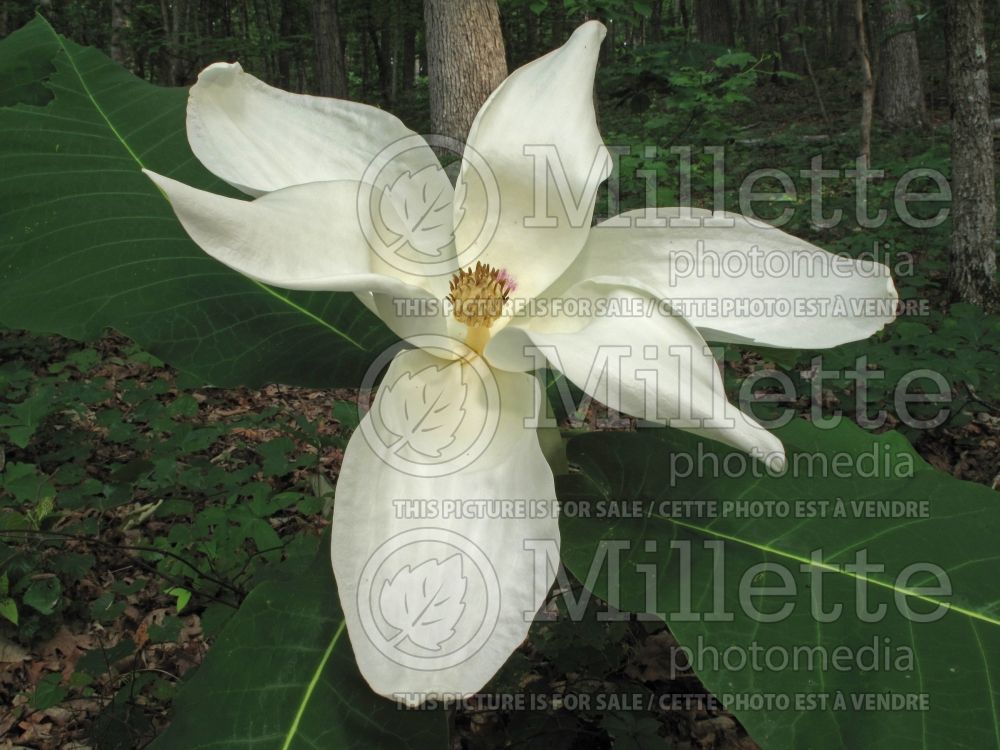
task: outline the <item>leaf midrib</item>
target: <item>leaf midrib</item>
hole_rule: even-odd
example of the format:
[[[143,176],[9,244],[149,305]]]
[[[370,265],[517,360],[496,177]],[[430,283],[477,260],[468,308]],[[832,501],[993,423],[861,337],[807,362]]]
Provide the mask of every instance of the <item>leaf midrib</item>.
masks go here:
[[[945,609],[994,626],[1000,626],[1000,621],[985,614],[916,592],[911,589],[902,588],[881,580],[849,571],[838,565],[810,559],[794,553],[785,551],[706,527],[658,514],[653,513],[651,517],[709,536],[743,545],[765,553],[829,572],[833,572],[850,578],[877,586]]]
[[[53,28],[41,13],[36,12],[36,16],[41,19],[47,29],[53,36],[76,76],[87,98],[113,135],[135,163],[141,170],[148,168],[119,132],[93,94],[61,36]],[[366,351],[365,347],[345,332],[266,285],[254,279],[240,275],[245,279],[263,291],[269,294],[284,304],[335,334],[361,351]],[[158,189],[161,195],[167,200],[163,191]]]
[[[321,658],[306,689],[280,750],[288,750],[297,733],[301,720],[304,715],[313,693],[329,660],[333,653],[339,640],[343,633],[346,625],[346,617],[341,622]]]

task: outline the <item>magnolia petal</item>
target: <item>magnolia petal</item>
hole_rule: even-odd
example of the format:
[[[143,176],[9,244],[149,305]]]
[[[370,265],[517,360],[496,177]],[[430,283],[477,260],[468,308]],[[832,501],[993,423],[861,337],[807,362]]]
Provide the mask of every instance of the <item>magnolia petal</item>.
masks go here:
[[[577,261],[546,295],[572,294],[572,286],[587,280],[639,288],[657,298],[666,300],[710,340],[789,348],[824,349],[871,336],[893,320],[898,296],[887,267],[872,260],[858,260],[833,254],[760,221],[730,213],[693,209],[689,216],[681,216],[678,208],[659,208],[656,217],[669,226],[650,228],[642,210],[630,211],[595,227]],[[732,226],[715,226],[728,221]]]
[[[422,137],[405,127],[397,117],[373,107],[349,101],[290,93],[277,89],[244,72],[239,63],[216,63],[203,70],[189,94],[187,113],[187,135],[194,154],[214,174],[252,196],[308,182],[351,180],[375,187],[394,203],[400,224],[393,227],[411,243],[418,263],[453,258],[451,215],[453,188],[438,159]],[[373,204],[369,210],[380,211],[380,207]]]
[[[503,329],[489,343],[484,354],[494,366],[515,371],[534,369],[547,362],[591,397],[621,413],[674,427],[736,447],[778,469],[784,466],[784,450],[779,440],[727,400],[720,368],[699,332],[681,317],[661,314],[653,298],[636,290],[581,283],[573,304],[592,311],[586,315],[560,314],[553,300],[547,300],[550,316],[526,319]]]
[[[472,126],[456,190],[455,215],[456,252],[463,266],[478,261],[507,269],[517,284],[516,295],[529,298],[543,290],[565,270],[582,248],[589,231],[598,186],[610,172],[610,156],[600,137],[593,105],[593,86],[599,48],[607,30],[601,23],[592,20],[578,28],[564,46],[516,70],[497,89],[479,111]],[[536,170],[545,168],[547,156],[550,168],[536,181]]]
[[[371,106],[350,101],[291,93],[270,86],[244,71],[239,63],[215,63],[204,69],[190,91],[187,112],[187,131],[190,144],[196,156],[213,173],[238,188],[254,195],[308,182],[340,180],[360,180],[375,156],[393,143],[416,135],[395,116]],[[413,173],[439,162],[425,143],[423,149],[414,149],[406,153],[406,165]]]
[[[436,332],[444,327],[442,319],[434,314],[418,315],[420,308],[397,312],[395,308],[409,300],[433,300],[441,295],[427,290],[429,279],[407,276],[384,261],[375,246],[380,233],[363,231],[352,203],[358,185],[347,181],[309,183],[282,189],[248,202],[202,191],[144,169],[148,177],[164,192],[187,233],[207,254],[240,273],[265,284],[292,290],[375,292],[372,304],[382,319],[402,337],[420,332]]]
[[[465,696],[480,690],[524,639],[553,582],[558,558],[559,537],[553,476],[539,446],[535,428],[524,424],[524,419],[537,417],[541,392],[535,377],[522,373],[492,372],[483,362],[443,361],[423,349],[399,353],[390,365],[372,407],[350,439],[336,488],[331,545],[332,561],[348,631],[360,671],[376,692],[414,706],[430,699]],[[475,501],[503,500],[533,500],[548,512],[533,514],[475,514]],[[486,443],[474,447],[485,426],[489,432]]]

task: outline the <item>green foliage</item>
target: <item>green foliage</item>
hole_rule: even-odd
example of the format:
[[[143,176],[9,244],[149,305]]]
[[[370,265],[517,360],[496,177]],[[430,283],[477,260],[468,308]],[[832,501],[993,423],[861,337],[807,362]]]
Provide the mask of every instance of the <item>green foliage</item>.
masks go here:
[[[42,678],[32,698],[31,703],[32,707],[38,710],[44,710],[57,705],[66,697],[69,691],[60,686],[60,675],[57,673],[51,673]]]
[[[610,714],[605,718],[602,725],[608,733],[614,740],[614,747],[626,750],[656,750],[663,746],[663,740],[658,734],[660,724],[656,719],[648,715],[644,716],[633,711]]]
[[[770,208],[776,215],[788,207],[793,213],[784,229],[843,256],[874,258],[889,266],[904,306],[901,316],[877,336],[822,352],[824,370],[835,373],[823,382],[833,400],[823,412],[835,410],[854,418],[875,417],[880,409],[888,414],[890,426],[897,424],[900,416],[895,391],[915,370],[932,370],[946,383],[944,403],[906,404],[913,417],[926,420],[945,407],[950,415],[945,426],[959,426],[968,422],[972,413],[993,409],[1000,400],[1000,317],[967,304],[947,304],[948,243],[950,218],[930,227],[914,227],[903,220],[895,207],[894,190],[898,179],[912,169],[934,169],[948,175],[947,150],[940,144],[919,144],[907,135],[887,136],[877,143],[879,160],[872,166],[886,173],[867,187],[869,215],[886,212],[884,222],[876,228],[861,227],[856,220],[857,185],[846,177],[825,182],[822,197],[825,216],[842,210],[844,219],[832,229],[817,228],[811,221],[809,181],[798,173],[816,154],[816,147],[792,132],[765,146],[735,144],[726,150],[730,169],[739,174],[761,157],[760,148],[780,150],[784,170],[793,177],[798,197]],[[790,377],[798,393],[809,393],[812,361],[819,352],[766,351],[763,358]],[[852,167],[853,140],[836,140],[822,147],[823,166],[844,169]],[[712,205],[710,160],[704,157],[692,169],[696,204]],[[857,381],[846,374],[865,362],[877,375],[869,381],[859,410]],[[939,200],[908,204],[915,218],[928,220],[949,205]],[[931,381],[924,378],[912,381],[911,393],[934,395],[942,390]],[[899,422],[899,428],[914,444],[923,438],[926,431]],[[912,191],[934,193],[936,189],[925,182],[912,182]],[[728,210],[741,210],[727,195]],[[731,361],[739,356],[733,347],[728,348]],[[766,407],[757,413],[769,416]]]
[[[151,745],[151,750],[217,748],[221,750],[251,747],[296,750],[311,748],[405,748],[415,750],[445,746],[447,737],[444,716],[438,711],[404,711],[375,695],[358,673],[333,585],[325,543],[315,560],[288,570],[280,569],[259,583],[213,645],[212,656],[177,696],[174,719],[167,731]]]
[[[760,67],[766,60],[741,51],[718,54],[719,50],[709,46],[689,43],[681,38],[673,38],[661,43],[645,45],[600,71],[600,82],[603,93],[622,106],[618,114],[608,112],[604,117],[609,142],[634,142],[636,136],[645,137],[647,143],[654,143],[663,148],[688,142],[693,128],[699,139],[722,141],[725,137],[728,121],[737,105],[748,103],[750,90],[758,81]],[[623,162],[622,174],[635,174],[633,164]],[[630,137],[620,139],[626,132]]]
[[[148,541],[142,553],[163,577],[186,582],[174,595],[181,610],[195,593],[206,598],[231,596],[252,579],[258,566],[275,561],[287,552],[288,541],[278,535],[270,520],[293,513],[316,514],[322,509],[322,499],[313,496],[309,487],[287,487],[291,476],[316,472],[316,457],[332,447],[343,447],[343,438],[320,432],[318,424],[301,418],[282,427],[276,421],[277,407],[209,423],[204,416],[214,404],[202,394],[197,398],[159,377],[148,356],[133,347],[120,356],[99,357],[95,350],[82,347],[39,374],[33,370],[36,340],[9,337],[2,342],[6,361],[0,370],[9,402],[0,405],[0,424],[15,423],[26,403],[35,403],[31,436],[19,443],[14,436],[24,437],[20,424],[3,428],[16,446],[33,454],[37,463],[23,463],[12,453],[2,476],[3,498],[0,526],[7,539],[44,539],[58,522],[61,537],[72,531],[86,534],[96,528],[90,521],[69,529],[60,522],[66,512],[90,509],[110,513],[125,513],[126,526],[151,523],[168,529]],[[18,545],[5,567],[12,572],[10,591],[41,615],[52,615],[62,609],[60,579],[72,586],[95,564],[92,554],[68,553],[52,557],[43,545]],[[101,620],[118,617],[124,602],[107,594],[92,610]],[[275,434],[259,443],[247,444],[240,434]],[[99,472],[83,470],[95,457],[103,466]],[[109,461],[108,446],[117,456]],[[200,574],[211,567],[213,576]]]
[[[5,58],[46,73],[40,82],[55,98],[40,107],[31,96],[0,110],[0,128],[7,132],[0,148],[0,170],[6,176],[0,188],[0,233],[5,261],[0,268],[0,323],[87,340],[109,325],[143,342],[148,350],[216,386],[268,382],[329,386],[356,383],[368,362],[393,339],[385,327],[351,294],[295,293],[272,289],[235,273],[208,257],[188,239],[163,196],[139,170],[145,166],[193,185],[218,192],[234,192],[204,170],[190,152],[184,132],[185,90],[156,88],[131,76],[96,50],[83,48],[59,37],[41,17],[0,43]],[[31,403],[18,416],[22,437],[31,432]]]
[[[313,420],[282,415],[277,407],[255,410],[219,391],[184,391],[157,359],[127,343],[118,348],[107,338],[94,347],[7,333],[0,340],[0,382],[6,399],[0,403],[0,439],[7,443],[6,464],[0,477],[0,636],[29,646],[43,642],[79,621],[95,623],[108,633],[133,629],[137,596],[156,601],[169,612],[148,624],[147,644],[176,644],[182,640],[183,617],[196,613],[207,636],[217,634],[262,573],[283,559],[310,560],[317,545],[316,527],[326,499],[313,494],[319,456],[344,447],[344,438],[331,429],[336,418]],[[94,733],[108,746],[130,747],[153,729],[146,711],[169,701],[173,683],[143,673],[123,684],[114,665],[130,658],[140,648],[131,638],[97,644],[80,659],[68,683],[58,673],[46,677],[33,698],[33,706],[103,694],[110,704]],[[36,401],[30,436],[17,445],[10,434],[24,436],[12,415],[23,413],[25,401]],[[125,575],[108,575],[108,567],[125,570]],[[62,355],[52,358],[52,346],[62,347]]]
[[[899,405],[894,392],[899,383],[918,370],[931,371],[935,379],[921,377],[914,380],[908,391],[916,398],[924,396],[935,400],[940,392],[942,401],[906,404],[907,411],[918,419],[931,422],[942,408],[948,410],[946,425],[959,426],[968,423],[973,413],[994,408],[1000,400],[1000,316],[987,314],[977,307],[964,304],[953,304],[947,312],[933,311],[918,321],[903,319],[874,341],[854,343],[837,348],[824,356],[824,367],[843,373],[853,370],[859,358],[866,358],[879,374],[879,379],[869,381],[860,412],[857,405],[857,387],[854,380],[841,376],[829,379],[826,384],[839,398],[839,409],[853,417],[875,417],[878,410],[884,410],[896,418]],[[922,430],[902,423],[899,428],[915,442],[922,438]]]
[[[595,434],[575,438],[569,445],[570,460],[579,471],[561,479],[561,500],[640,504],[642,512],[612,521],[604,518],[567,518],[563,524],[563,560],[576,576],[621,608],[635,612],[671,612],[670,629],[693,653],[776,649],[787,658],[798,649],[846,647],[854,652],[875,642],[878,667],[839,669],[817,658],[778,668],[708,657],[693,664],[708,687],[718,695],[787,696],[792,703],[733,704],[732,708],[757,741],[767,748],[793,748],[820,741],[822,747],[865,747],[886,744],[920,744],[945,734],[968,746],[992,745],[996,695],[989,672],[1000,656],[1000,589],[992,569],[999,524],[996,493],[930,469],[899,434],[872,435],[848,423],[825,432],[798,420],[778,432],[789,452],[789,473],[778,478],[725,468],[736,452],[708,447],[680,431],[656,429],[627,435]],[[916,722],[911,711],[852,711],[852,695],[871,693],[928,694],[927,705]],[[588,579],[603,540],[631,540],[622,560],[620,585],[610,591],[604,570]],[[914,577],[899,576],[933,548],[933,561],[950,579],[951,595],[927,594],[937,578],[922,567]],[[773,588],[771,597],[751,600],[767,616],[790,612],[771,620],[758,620],[743,600],[738,580],[756,570],[752,585]],[[896,500],[927,510],[872,515],[861,502]],[[900,601],[922,616],[944,605],[944,615],[930,622],[903,616]],[[677,471],[701,452],[709,454],[705,472]],[[841,602],[842,614],[823,622],[811,614],[816,596],[824,614]],[[829,705],[795,703],[798,694],[829,694]],[[857,563],[859,551],[876,567],[859,573],[842,566]],[[788,590],[772,567],[780,564],[792,574],[793,591]],[[900,649],[912,649],[912,666],[904,667]],[[685,566],[690,572],[690,589],[679,586]],[[823,570],[822,591],[808,570]],[[840,710],[834,700],[838,692],[848,701]],[[835,455],[849,457],[836,470]],[[963,690],[955,690],[956,675],[961,674]],[[887,667],[882,649],[892,653]],[[648,597],[651,581],[658,596]],[[884,604],[883,615],[871,615]]]
[[[0,636],[26,644],[43,642],[73,620],[109,630],[127,621],[137,596],[151,589],[163,611],[142,633],[89,648],[70,675],[47,673],[25,697],[32,710],[99,696],[105,709],[91,730],[97,748],[134,748],[156,731],[145,706],[170,702],[176,685],[153,671],[119,671],[148,645],[180,643],[187,616],[195,614],[214,645],[204,665],[181,682],[173,723],[154,748],[444,746],[441,713],[400,711],[374,696],[356,673],[318,527],[332,495],[316,458],[344,447],[345,433],[357,427],[357,411],[341,400],[329,415],[340,430],[271,408],[234,411],[216,420],[226,393],[196,387],[275,382],[354,386],[364,366],[392,337],[351,295],[287,293],[251,282],[207,259],[183,234],[165,201],[138,171],[142,164],[216,193],[234,193],[200,168],[184,140],[184,90],[155,88],[124,72],[97,52],[66,41],[40,18],[0,43],[2,145],[0,322],[90,340],[110,326],[133,336],[146,347],[78,346],[47,362],[47,348],[64,344],[19,336],[0,339],[0,434],[6,447],[0,479]],[[796,456],[891,452],[893,465],[911,462],[913,476],[709,477],[707,481],[670,474],[671,460],[704,449],[721,460],[734,454],[670,430],[576,438],[569,449],[574,471],[559,487],[563,500],[641,500],[644,508],[672,499],[817,501],[864,499],[927,500],[929,519],[766,519],[650,516],[613,522],[567,516],[563,525],[567,566],[585,582],[597,547],[613,537],[632,542],[620,606],[642,612],[647,582],[639,565],[654,565],[662,594],[674,597],[676,560],[661,554],[673,540],[694,542],[696,593],[708,593],[713,565],[701,544],[724,539],[733,577],[757,562],[800,561],[821,546],[835,564],[865,545],[896,570],[930,548],[956,583],[955,607],[938,623],[916,626],[893,616],[882,625],[891,638],[915,648],[919,689],[932,695],[931,711],[920,716],[849,711],[738,710],[755,739],[771,747],[938,743],[943,735],[972,747],[988,745],[995,694],[988,666],[998,658],[996,584],[987,567],[996,533],[996,495],[930,470],[897,433],[874,438],[847,426],[822,434],[797,420],[780,434]],[[662,42],[636,46],[654,7],[638,0],[544,2],[508,2],[553,29],[582,14],[611,18],[624,31],[600,72],[601,114],[608,141],[651,146],[622,158],[623,175],[646,169],[658,175],[657,204],[677,205],[676,159],[667,148],[687,141],[695,146],[691,174],[696,206],[713,203],[712,159],[698,147],[726,143],[731,174],[783,163],[794,177],[818,148],[797,126],[745,128],[767,56],[693,43],[682,28],[662,27]],[[827,382],[837,407],[851,414],[893,408],[891,390],[914,365],[935,368],[952,385],[952,426],[1000,397],[1000,318],[955,304],[949,310],[901,320],[877,338],[827,352],[824,367],[846,372],[862,355],[881,372],[860,409],[853,406],[854,381],[839,376]],[[562,688],[590,695],[649,690],[626,672],[636,624],[571,619],[560,597],[560,620],[533,628],[530,655],[518,651],[490,686],[499,692]],[[612,742],[615,748],[660,747],[660,722],[643,710],[574,711],[555,705],[511,719],[502,729],[505,744],[530,747],[559,728],[553,747]],[[867,644],[883,632],[850,616],[820,629],[801,618],[765,627],[739,616],[733,622],[670,622],[684,643]],[[896,276],[904,300],[941,299],[948,225],[917,233],[892,214],[879,233],[892,263],[915,251],[912,271]],[[149,79],[178,59],[230,57],[230,37],[163,39],[158,4],[132,3],[131,43],[152,53],[137,69]],[[726,670],[707,666],[700,673],[718,694],[857,689],[857,676],[817,670]],[[948,169],[942,144],[880,134],[875,161],[895,177],[913,165]],[[801,196],[787,230],[852,257],[868,251],[873,236],[851,222],[831,231],[817,229]],[[273,73],[294,47],[256,7],[242,29],[245,53]],[[761,352],[803,388],[814,352]],[[851,132],[823,141],[826,166],[850,166],[856,139]],[[102,15],[88,2],[59,8],[62,23],[106,28]],[[875,674],[879,688],[913,692],[913,674]],[[345,11],[350,25],[389,23],[360,4]],[[851,189],[829,186],[827,210],[853,208]],[[643,203],[645,184],[623,184],[623,209]],[[875,575],[876,600],[893,606],[894,584]],[[129,563],[129,574],[108,573],[109,546]],[[354,88],[374,97],[368,68],[350,78]],[[871,187],[873,207],[889,204],[888,180]],[[840,575],[827,589],[849,600],[852,582]],[[421,106],[427,89],[419,80],[410,104]],[[159,357],[189,373],[175,381]],[[612,601],[618,596],[597,579],[593,590]],[[809,590],[800,587],[793,601],[807,609]],[[725,358],[738,364],[746,353],[730,346]],[[738,209],[729,183],[726,208]]]

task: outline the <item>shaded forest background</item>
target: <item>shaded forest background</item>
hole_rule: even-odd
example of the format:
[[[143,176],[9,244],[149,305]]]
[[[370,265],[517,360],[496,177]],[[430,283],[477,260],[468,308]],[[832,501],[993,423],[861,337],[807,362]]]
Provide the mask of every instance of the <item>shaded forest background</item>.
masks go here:
[[[350,98],[391,109],[416,129],[428,125],[427,54],[423,0],[315,0],[53,0],[0,2],[0,37],[17,29],[40,10],[60,32],[83,44],[98,47],[140,77],[161,85],[190,85],[204,66],[218,60],[240,61],[247,70],[274,85],[293,91]],[[500,18],[509,70],[561,44],[578,24],[593,17],[602,20],[610,30],[602,52],[602,65],[635,75],[627,83],[633,92],[665,92],[665,80],[637,61],[652,49],[688,50],[677,62],[738,49],[764,59],[762,70],[779,82],[785,73],[817,78],[821,88],[841,87],[845,77],[861,89],[854,0],[630,0],[580,1],[499,0]],[[944,2],[889,3],[865,0],[866,23],[879,90],[879,108],[893,124],[904,124],[898,114],[884,111],[899,76],[918,77],[931,110],[947,107]],[[891,70],[888,46],[914,37],[919,69]],[[1000,38],[1000,2],[985,0],[984,12],[989,59],[994,62]],[[905,113],[912,125],[926,124],[912,113],[922,108]]]
[[[355,393],[273,385],[258,389],[203,388],[115,332],[90,343],[0,330],[0,427],[6,437],[0,511],[22,523],[0,540],[0,642],[7,661],[0,682],[0,748],[132,750],[145,745],[173,721],[172,703],[264,570],[285,558],[309,559],[327,525],[329,497],[356,414]],[[676,146],[692,146],[691,200],[696,205],[715,205],[711,146],[726,145],[725,206],[736,210],[739,179],[764,167],[786,169],[800,192],[785,230],[835,252],[856,256],[877,250],[893,270],[901,298],[915,309],[874,338],[824,352],[825,367],[841,374],[826,381],[821,407],[859,421],[880,410],[930,464],[954,477],[1000,489],[1000,317],[976,305],[954,303],[949,288],[955,222],[917,229],[894,214],[877,230],[858,225],[852,181],[831,180],[824,195],[827,211],[842,210],[846,221],[829,229],[810,221],[808,181],[798,177],[818,154],[829,169],[852,169],[859,153],[865,76],[860,38],[869,44],[873,117],[871,164],[886,176],[872,185],[870,210],[891,206],[894,181],[914,167],[931,168],[955,179],[947,14],[951,0],[548,0],[498,0],[499,20],[508,71],[560,45],[580,22],[597,17],[609,28],[596,83],[600,128],[607,142],[635,147],[621,162],[621,210],[647,203],[646,175],[657,174],[656,205],[679,205]],[[418,132],[434,132],[424,0],[0,0],[0,38],[42,13],[64,36],[101,49],[139,77],[160,85],[187,86],[212,61],[239,61],[247,71],[285,90],[350,98],[387,108]],[[566,618],[540,624],[488,689],[513,692],[528,684],[545,694],[594,684],[604,691],[702,695],[691,711],[609,712],[603,717],[554,708],[546,712],[460,711],[450,715],[451,736],[471,750],[515,747],[697,747],[703,750],[752,750],[758,747],[734,717],[712,702],[693,671],[664,668],[677,644],[668,628],[638,621],[608,625],[588,616],[587,627]],[[787,405],[809,415],[814,351],[749,351],[733,344],[721,351],[730,398],[753,373],[776,370],[796,384],[797,400],[761,405],[761,417]],[[900,423],[891,390],[916,367],[930,367],[949,383],[948,420],[919,430]],[[971,0],[982,8],[991,97],[985,96],[985,144],[997,133],[996,93],[1000,84],[1000,0]],[[586,429],[631,429],[628,421],[592,411],[580,420]],[[883,373],[862,399],[847,371],[872,367]],[[995,151],[970,145],[971,162],[993,163]],[[604,193],[596,205],[599,219],[616,212]],[[429,0],[430,8],[451,2],[488,6],[487,0]],[[931,202],[913,211],[932,217],[942,204]],[[988,252],[997,237],[972,230]],[[777,203],[758,212],[766,220],[786,206]],[[858,36],[857,8],[861,8],[866,34]]]

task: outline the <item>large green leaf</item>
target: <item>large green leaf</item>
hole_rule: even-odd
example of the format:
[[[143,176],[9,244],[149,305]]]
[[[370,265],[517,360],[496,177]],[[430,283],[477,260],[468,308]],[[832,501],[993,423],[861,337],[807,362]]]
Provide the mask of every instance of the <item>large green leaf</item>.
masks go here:
[[[897,433],[873,436],[848,423],[828,432],[798,420],[779,432],[798,475],[722,477],[711,468],[713,459],[733,471],[743,463],[735,452],[701,448],[708,477],[688,476],[687,456],[697,456],[698,442],[677,430],[648,430],[633,434],[593,434],[570,441],[569,459],[579,469],[561,482],[562,501],[601,501],[621,512],[633,509],[616,501],[637,501],[642,511],[626,518],[582,518],[581,505],[563,516],[563,561],[585,582],[598,549],[611,540],[628,540],[617,592],[605,571],[589,582],[595,592],[630,611],[660,611],[681,643],[692,650],[695,666],[707,686],[732,708],[763,748],[1000,748],[1000,579],[999,575],[1000,495],[984,487],[962,482],[930,468]],[[758,563],[781,564],[793,575],[794,595],[750,598],[755,605],[772,614],[789,602],[793,611],[776,623],[761,622],[739,603],[740,577]],[[934,579],[924,573],[902,582],[898,575],[911,563],[934,563],[948,574],[953,595],[927,592]],[[802,567],[821,570],[823,612],[842,604],[841,615],[826,623],[813,616],[809,605],[816,587]],[[851,504],[863,500],[908,500],[926,503],[888,517],[865,517],[876,506]],[[927,695],[912,699],[911,710],[854,704],[863,695]],[[935,622],[917,622],[901,614],[896,599],[925,614],[943,603],[949,607]],[[681,616],[683,549],[690,551],[690,617]],[[886,603],[886,615],[871,623],[858,616],[857,586],[867,590],[869,612]],[[846,647],[838,667],[821,661],[818,650],[811,665],[805,649]],[[858,550],[867,550],[868,562],[885,566],[880,571],[845,570]],[[776,572],[752,571],[754,584],[782,585]],[[840,470],[821,470],[821,461],[839,454]],[[711,621],[718,601],[733,620]],[[654,568],[657,598],[647,597],[647,583]],[[812,551],[822,549],[821,563],[809,566]],[[878,654],[878,669],[869,669],[870,651]],[[665,506],[665,500],[704,502]],[[725,582],[713,589],[713,579],[722,572]],[[772,502],[768,512],[752,501]],[[714,567],[720,548],[725,562]]]
[[[115,327],[171,363],[217,385],[256,384],[272,381],[316,386],[357,385],[368,362],[394,340],[386,328],[351,294],[289,292],[270,288],[234,273],[201,252],[183,231],[163,196],[139,170],[143,166],[201,188],[233,195],[233,191],[204,170],[190,151],[183,128],[187,90],[155,87],[132,76],[96,50],[81,47],[58,36],[47,22],[39,17],[0,43],[0,73],[3,77],[0,114],[0,324],[83,339],[97,336],[105,326]]]
[[[443,710],[404,710],[373,693],[357,671],[324,545],[316,562],[300,573],[282,572],[256,586],[212,647],[205,661],[180,691],[174,703],[172,724],[151,744],[151,750],[300,750],[359,748],[365,750],[430,750],[447,747],[447,727]]]

